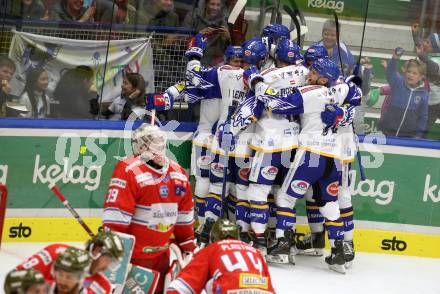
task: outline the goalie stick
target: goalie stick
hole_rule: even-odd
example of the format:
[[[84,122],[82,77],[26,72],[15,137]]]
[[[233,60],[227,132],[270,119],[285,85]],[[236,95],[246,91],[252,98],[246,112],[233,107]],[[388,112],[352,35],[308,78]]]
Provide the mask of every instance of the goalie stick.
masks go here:
[[[238,0],[233,8],[230,13],[227,22],[230,24],[235,24],[236,21],[240,13],[247,3],[247,0]]]

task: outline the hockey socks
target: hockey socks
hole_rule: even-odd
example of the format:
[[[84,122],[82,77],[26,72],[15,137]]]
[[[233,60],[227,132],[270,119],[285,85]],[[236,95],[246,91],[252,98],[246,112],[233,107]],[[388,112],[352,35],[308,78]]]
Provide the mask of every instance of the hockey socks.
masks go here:
[[[229,219],[235,221],[236,219],[236,208],[238,200],[234,195],[230,194],[229,193],[227,200],[228,218]]]
[[[306,201],[306,210],[308,221],[309,226],[312,233],[316,233],[324,231],[324,225],[323,227],[324,222],[324,218],[322,214],[320,213],[319,208],[314,202]]]
[[[347,241],[352,241],[353,239],[354,226],[353,217],[353,208],[351,205],[351,207],[340,209],[340,212],[341,218],[344,224],[344,240]]]
[[[223,212],[223,204],[222,200],[221,195],[216,194],[214,193],[210,193],[205,199],[206,203],[206,207],[205,216],[207,218],[209,217],[215,220],[215,219],[222,216]]]
[[[199,223],[199,224],[203,224],[205,219],[206,203],[204,198],[202,198],[195,196],[195,211],[196,211]]]
[[[267,223],[268,223],[269,213],[269,207],[266,201],[250,201],[250,216],[251,226],[253,230],[256,234],[262,234],[265,232]]]
[[[327,220],[326,219],[325,224],[327,231],[329,240],[332,248],[335,246],[335,240],[341,240],[341,242],[344,238],[344,226],[342,221],[341,218],[337,218],[339,219],[333,221]]]
[[[290,230],[294,230],[294,227],[296,223],[296,210],[294,207],[293,209],[282,207],[278,207],[276,213],[277,217],[276,230],[276,238],[278,239],[284,237],[285,231]]]
[[[236,214],[236,222],[239,227],[240,225],[241,232],[247,232],[249,231],[250,223],[250,205],[247,201],[243,200],[238,200],[236,207],[235,216]]]

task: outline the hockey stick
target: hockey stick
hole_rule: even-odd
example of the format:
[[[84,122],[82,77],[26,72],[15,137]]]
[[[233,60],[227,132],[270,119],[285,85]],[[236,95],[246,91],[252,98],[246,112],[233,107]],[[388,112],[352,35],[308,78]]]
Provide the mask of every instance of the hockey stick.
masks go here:
[[[233,8],[230,13],[227,22],[230,24],[235,24],[236,21],[239,15],[247,3],[247,0],[238,0]]]
[[[299,47],[301,48],[301,39],[300,41],[301,35],[301,27],[299,22],[295,13],[289,6],[285,5],[283,5],[283,7],[284,9],[291,18],[295,25],[296,31],[296,40]],[[293,32],[292,30],[291,35]],[[292,40],[292,37],[291,38]]]
[[[334,16],[336,27],[336,35],[337,41],[338,53],[341,69],[342,75],[345,76],[343,64],[341,52],[340,41],[340,26],[337,14],[338,13],[334,12]]]
[[[151,119],[150,124],[154,126],[155,124],[156,113],[156,109],[152,109],[151,112]]]
[[[360,63],[362,55],[364,40],[365,33],[366,29],[366,24],[368,15],[369,5],[369,0],[367,0],[367,2],[364,17],[363,31],[362,33],[361,44],[358,59],[356,66],[353,72],[354,75],[356,76],[360,76]]]
[[[91,229],[88,226],[83,220],[81,217],[71,205],[56,185],[55,183],[49,183],[49,188],[57,197],[70,212],[75,218],[78,222],[85,230],[88,234],[89,236],[93,238],[95,236]]]
[[[0,215],[6,216],[6,212],[7,202],[8,191],[6,185],[0,184]],[[0,217],[0,245],[1,247],[1,242],[3,227],[4,221],[6,217]]]
[[[291,31],[291,39],[294,39],[295,32],[296,34],[297,42],[298,46],[302,49],[303,43],[301,39],[303,35],[304,37],[308,32],[308,27],[307,27],[304,15],[301,13],[296,4],[295,1],[290,2],[292,3],[293,9],[290,7],[286,5],[283,6],[284,9],[289,15],[292,19],[296,27],[295,31]],[[299,22],[298,20],[299,17]]]

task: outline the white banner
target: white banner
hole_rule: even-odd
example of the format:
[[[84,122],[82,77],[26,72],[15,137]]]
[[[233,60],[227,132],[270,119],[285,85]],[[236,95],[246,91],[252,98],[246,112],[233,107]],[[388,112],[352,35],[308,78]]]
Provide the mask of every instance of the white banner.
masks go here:
[[[106,60],[108,42],[106,40],[100,41],[80,40],[59,38],[14,31],[14,34],[8,56],[16,62],[17,70],[12,82],[13,94],[20,95],[24,86],[27,71],[32,66],[42,66],[49,72],[49,94],[54,90],[60,77],[65,70],[82,65],[91,67],[94,71],[94,76],[93,86],[100,96],[103,83],[102,102],[108,102],[120,96],[123,72],[127,73],[131,72],[140,73],[144,78],[147,84],[146,92],[154,93],[153,52],[148,38],[144,38],[124,40],[113,40],[109,42],[108,55]]]

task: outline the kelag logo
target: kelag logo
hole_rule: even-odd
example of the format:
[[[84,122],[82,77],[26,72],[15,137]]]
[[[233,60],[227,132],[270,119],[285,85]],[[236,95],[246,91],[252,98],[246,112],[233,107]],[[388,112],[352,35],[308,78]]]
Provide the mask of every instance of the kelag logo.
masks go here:
[[[405,241],[401,240],[397,240],[396,236],[394,236],[393,239],[386,239],[382,240],[382,245],[381,249],[388,251],[390,250],[395,251],[405,251],[407,247],[407,243]]]
[[[12,238],[27,238],[31,235],[32,231],[30,227],[26,226],[23,226],[21,222],[19,225],[20,226],[15,226],[10,228],[9,233],[10,231],[9,237]]]

